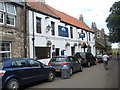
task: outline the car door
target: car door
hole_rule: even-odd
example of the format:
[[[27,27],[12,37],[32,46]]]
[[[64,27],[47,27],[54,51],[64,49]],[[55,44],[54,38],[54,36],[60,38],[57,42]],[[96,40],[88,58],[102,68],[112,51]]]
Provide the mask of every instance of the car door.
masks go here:
[[[28,60],[28,64],[29,63],[32,70],[32,73],[33,81],[36,81],[41,80],[46,78],[46,73],[47,75],[45,68],[43,68],[42,64],[43,66],[43,64],[36,60]]]
[[[69,58],[71,66],[72,66],[74,72],[75,71],[77,70],[77,65],[76,67],[77,63],[76,61],[71,55]]]
[[[74,57],[72,57],[74,62],[75,62],[76,71],[77,70],[81,69],[80,68],[80,62]]]
[[[22,84],[26,84],[30,82],[31,82],[32,76],[30,67],[29,67],[27,62],[25,61],[27,60],[24,60],[20,59],[22,60],[17,60],[12,62],[12,66],[14,69],[13,74],[19,78],[21,83]]]

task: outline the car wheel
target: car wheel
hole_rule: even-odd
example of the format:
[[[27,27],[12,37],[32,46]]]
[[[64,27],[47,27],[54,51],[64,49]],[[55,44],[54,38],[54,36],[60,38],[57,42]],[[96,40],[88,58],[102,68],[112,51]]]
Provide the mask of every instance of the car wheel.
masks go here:
[[[70,76],[74,75],[73,74],[73,70],[74,69],[70,68]]]
[[[48,76],[47,81],[52,82],[54,80],[55,76],[53,71],[50,71],[48,74]]]
[[[80,68],[80,72],[84,71],[83,70],[83,66],[81,64]]]
[[[19,88],[19,83],[17,79],[11,79],[7,82],[6,89],[9,90],[18,90]]]
[[[88,61],[87,66],[90,67],[90,62],[89,63]]]

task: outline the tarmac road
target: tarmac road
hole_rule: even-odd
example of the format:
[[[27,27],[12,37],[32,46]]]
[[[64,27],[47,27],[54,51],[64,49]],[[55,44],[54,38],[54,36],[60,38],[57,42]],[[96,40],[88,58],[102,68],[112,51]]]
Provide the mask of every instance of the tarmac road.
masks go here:
[[[96,65],[94,65],[88,68],[88,67],[83,68],[83,72],[78,72],[73,75],[70,79],[61,79],[61,77],[60,76],[55,78],[55,81],[51,82],[42,82],[32,85],[29,86],[23,89],[26,90],[38,88],[118,88],[118,60],[110,60],[109,63],[108,68],[110,69],[106,70],[104,68],[103,63],[99,63]]]

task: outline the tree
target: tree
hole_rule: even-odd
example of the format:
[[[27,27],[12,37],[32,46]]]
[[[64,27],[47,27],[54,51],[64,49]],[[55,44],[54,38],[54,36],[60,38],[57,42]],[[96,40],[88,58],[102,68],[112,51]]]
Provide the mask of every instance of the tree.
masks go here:
[[[116,2],[115,2],[110,9],[110,14],[107,18],[106,20],[107,26],[110,32],[109,34],[110,36],[110,41],[114,43],[120,43],[120,1]]]

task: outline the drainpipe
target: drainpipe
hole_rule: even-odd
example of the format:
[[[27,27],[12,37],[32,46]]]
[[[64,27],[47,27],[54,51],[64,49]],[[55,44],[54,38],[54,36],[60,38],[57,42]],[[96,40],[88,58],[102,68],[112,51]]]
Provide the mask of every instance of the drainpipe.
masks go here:
[[[32,20],[33,24],[33,39],[32,37],[33,45],[33,59],[35,59],[35,36],[34,23],[34,10],[32,8],[32,14],[33,22]]]
[[[27,57],[27,13],[26,6],[26,2],[24,2],[24,57]]]

